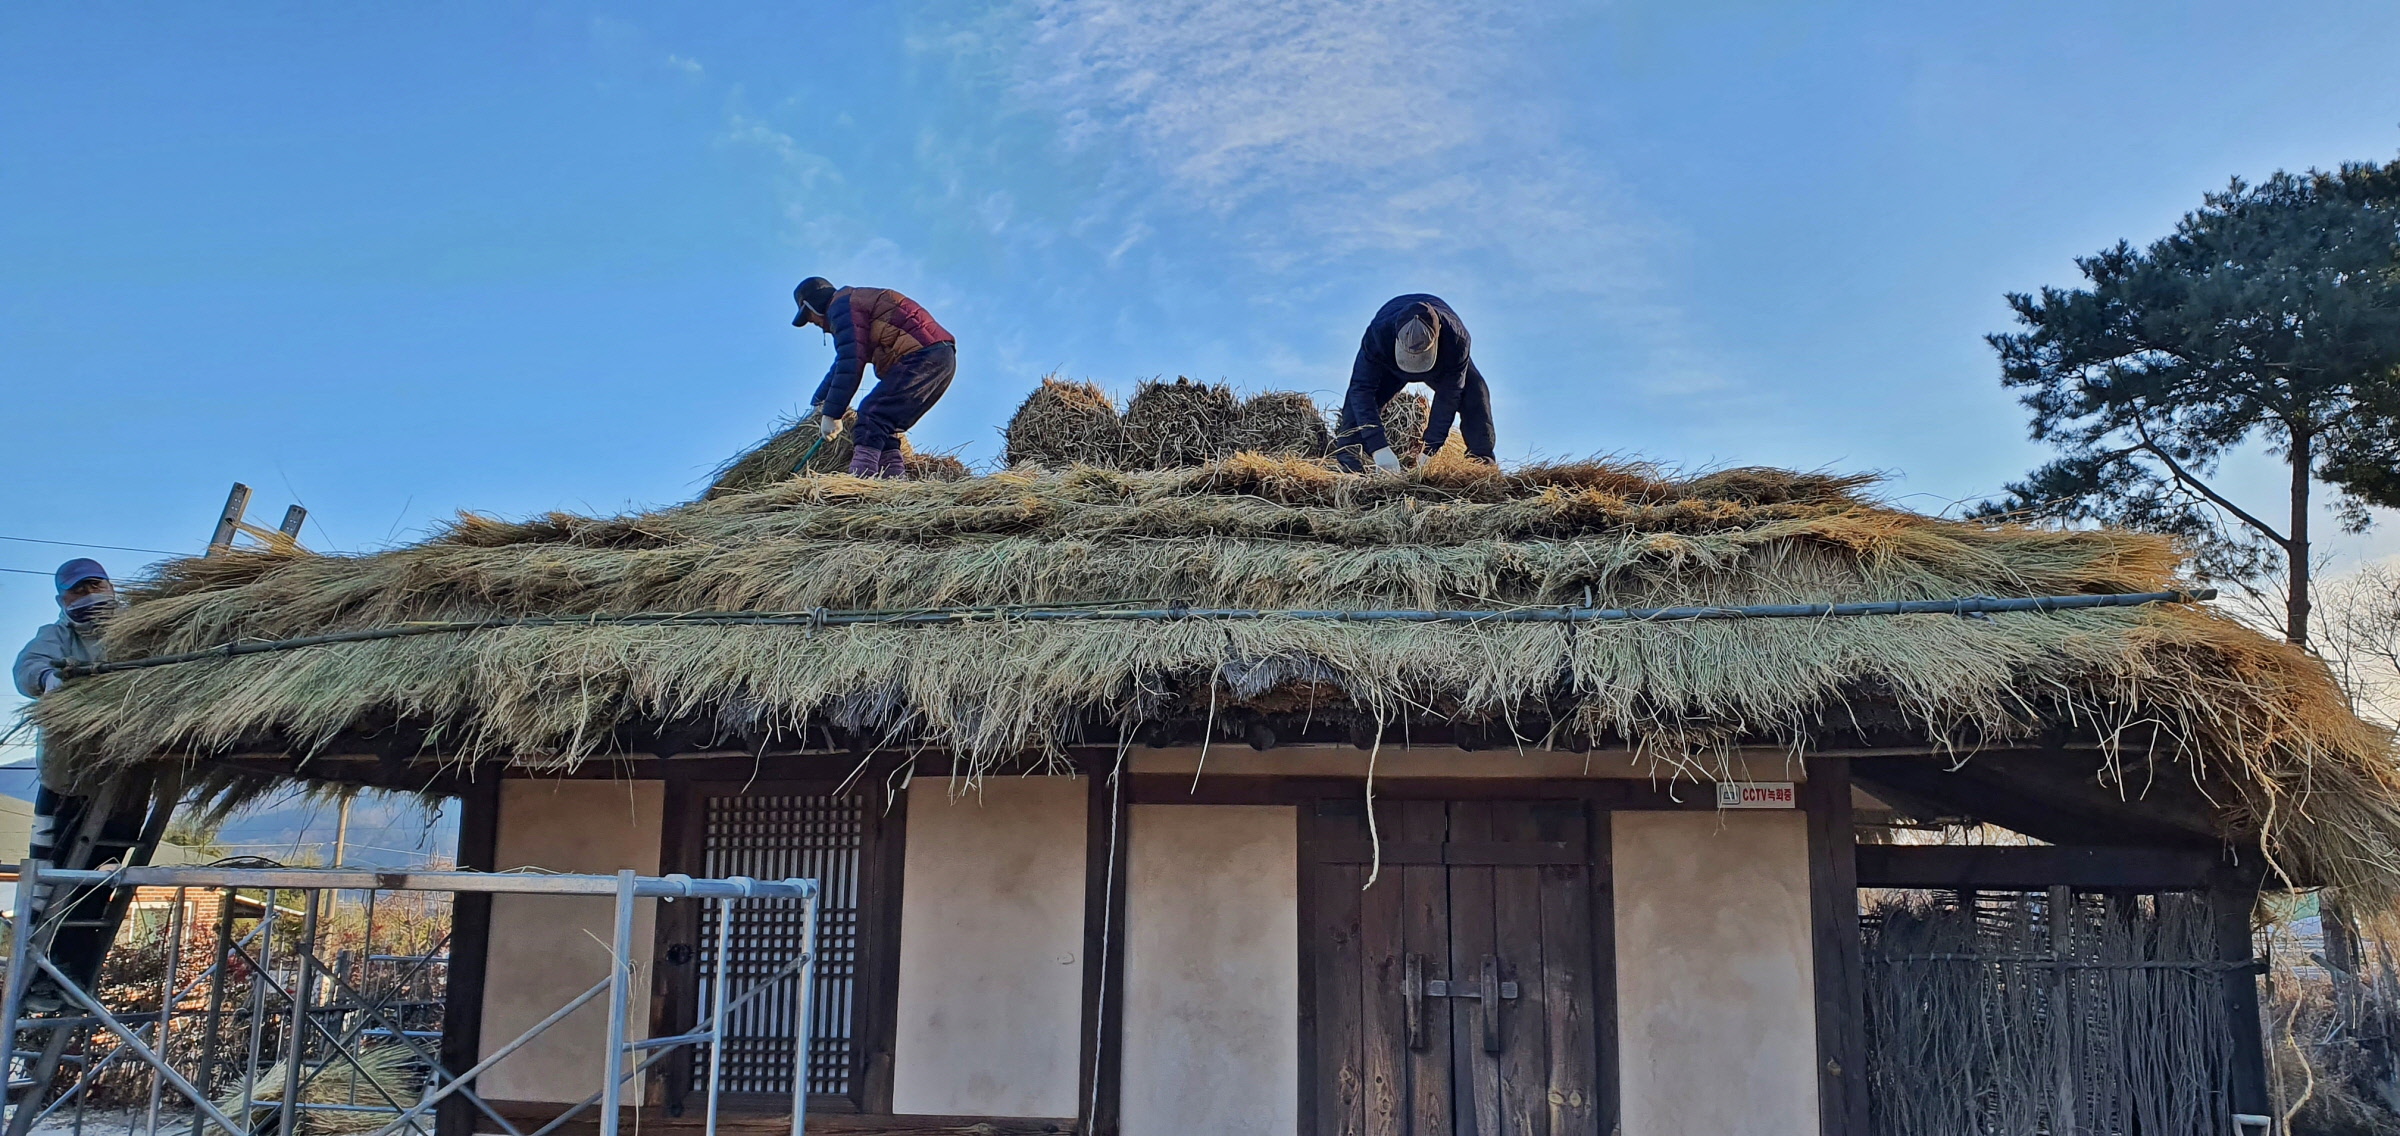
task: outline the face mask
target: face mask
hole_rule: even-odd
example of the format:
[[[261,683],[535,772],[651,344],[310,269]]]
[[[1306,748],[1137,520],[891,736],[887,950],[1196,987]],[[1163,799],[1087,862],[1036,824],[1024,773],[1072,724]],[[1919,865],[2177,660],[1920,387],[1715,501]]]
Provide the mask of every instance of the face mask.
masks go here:
[[[92,625],[103,621],[115,610],[114,596],[103,594],[95,594],[79,598],[68,605],[65,610],[68,617],[72,622],[83,625]]]

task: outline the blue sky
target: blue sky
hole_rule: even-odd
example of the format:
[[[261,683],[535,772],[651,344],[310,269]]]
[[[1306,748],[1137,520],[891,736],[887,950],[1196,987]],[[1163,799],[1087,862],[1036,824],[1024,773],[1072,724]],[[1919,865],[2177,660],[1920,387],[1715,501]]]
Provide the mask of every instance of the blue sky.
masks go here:
[[[10,5],[0,15],[0,447],[14,474],[0,536],[184,551],[201,545],[230,481],[256,486],[255,519],[306,502],[311,546],[356,551],[411,537],[454,511],[616,510],[689,498],[711,468],[798,406],[831,357],[823,335],[788,327],[790,286],[804,274],[904,289],[961,338],[959,381],[913,438],[988,462],[1009,409],[1048,371],[1114,386],[1175,374],[1331,395],[1376,304],[1401,291],[1440,292],[1467,320],[1496,396],[1503,459],[1612,451],[1684,465],[1769,464],[1887,471],[1893,493],[1926,510],[1988,493],[2039,459],[1979,337],[2007,325],[2002,292],[2072,281],[2071,256],[2154,236],[2226,178],[2400,152],[2400,8],[2389,4],[1776,5],[1699,2],[1573,6],[1276,0],[1035,0],[999,5]],[[28,629],[52,611],[46,579],[0,572],[0,624]],[[0,539],[0,568],[45,571],[75,549]],[[2352,558],[2400,548],[2389,535],[2341,546]],[[94,549],[123,575],[155,556]]]

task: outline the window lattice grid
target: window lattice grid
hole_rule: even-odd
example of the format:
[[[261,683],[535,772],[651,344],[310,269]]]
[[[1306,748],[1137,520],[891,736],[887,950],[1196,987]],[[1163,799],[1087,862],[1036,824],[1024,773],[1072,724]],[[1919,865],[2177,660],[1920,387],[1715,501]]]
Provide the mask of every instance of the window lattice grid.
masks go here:
[[[761,879],[814,878],[821,882],[817,958],[807,1085],[812,1093],[845,1095],[851,1092],[855,1050],[852,1035],[859,941],[859,877],[866,827],[864,799],[810,794],[711,797],[705,809],[703,870],[710,876],[743,875]],[[705,975],[725,973],[730,997],[736,997],[776,970],[801,948],[804,919],[800,904],[793,901],[749,901],[738,905],[727,965],[720,969],[714,957],[719,907],[705,905],[699,947],[704,965],[699,993],[703,1014],[714,996]],[[789,1092],[795,1032],[797,980],[787,977],[728,1016],[724,1091],[779,1094]],[[703,1057],[695,1063],[695,1077],[707,1076]]]

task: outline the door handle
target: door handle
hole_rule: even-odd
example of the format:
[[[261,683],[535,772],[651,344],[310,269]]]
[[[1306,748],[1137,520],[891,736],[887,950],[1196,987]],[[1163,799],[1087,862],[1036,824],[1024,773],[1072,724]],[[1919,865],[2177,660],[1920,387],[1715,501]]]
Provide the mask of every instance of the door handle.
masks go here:
[[[1488,1054],[1499,1054],[1502,1050],[1499,1027],[1500,1005],[1503,995],[1499,975],[1498,960],[1495,955],[1485,954],[1481,964],[1481,985],[1483,1049]]]
[[[1405,955],[1402,985],[1406,1044],[1410,1050],[1425,1049],[1424,999],[1429,998],[1473,998],[1481,1002],[1483,1043],[1486,1052],[1496,1054],[1502,1051],[1499,1029],[1500,1002],[1519,998],[1520,991],[1518,982],[1499,980],[1499,961],[1495,955],[1483,956],[1479,983],[1424,978],[1424,956],[1417,954]]]
[[[1424,1014],[1425,981],[1423,975],[1423,955],[1412,953],[1405,957],[1403,982],[1405,1031],[1407,1048],[1413,1051],[1425,1049]]]

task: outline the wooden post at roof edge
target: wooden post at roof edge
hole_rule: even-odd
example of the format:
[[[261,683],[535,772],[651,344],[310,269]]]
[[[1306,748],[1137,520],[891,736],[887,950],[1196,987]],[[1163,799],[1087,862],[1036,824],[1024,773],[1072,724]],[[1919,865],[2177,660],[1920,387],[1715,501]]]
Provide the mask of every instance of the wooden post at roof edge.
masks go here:
[[[2230,964],[2224,972],[2227,1021],[2232,1043],[2231,1093],[2234,1113],[2273,1116],[2262,1024],[2252,918],[2264,873],[2259,855],[2249,853],[2240,864],[2225,864],[2214,873],[2208,889],[2219,961]],[[2274,1129],[2281,1131],[2281,1120],[2278,1116]]]
[[[1799,796],[1807,821],[1817,1034],[1819,1129],[1822,1136],[1866,1136],[1868,1121],[1866,1090],[1866,1041],[1863,1014],[1863,945],[1858,910],[1856,852],[1848,758],[1818,756],[1809,758]]]
[[[1078,1100],[1082,1136],[1117,1136],[1121,1101],[1126,856],[1128,848],[1126,787],[1112,780],[1113,763],[1092,763],[1084,770],[1089,783],[1083,992]]]
[[[454,894],[440,1057],[445,1070],[463,1073],[479,1059],[492,897],[488,894]],[[470,769],[458,799],[461,809],[456,868],[489,872],[495,868],[500,781],[498,766]],[[472,1136],[477,1118],[471,1103],[455,1095],[437,1104],[436,1136]]]

